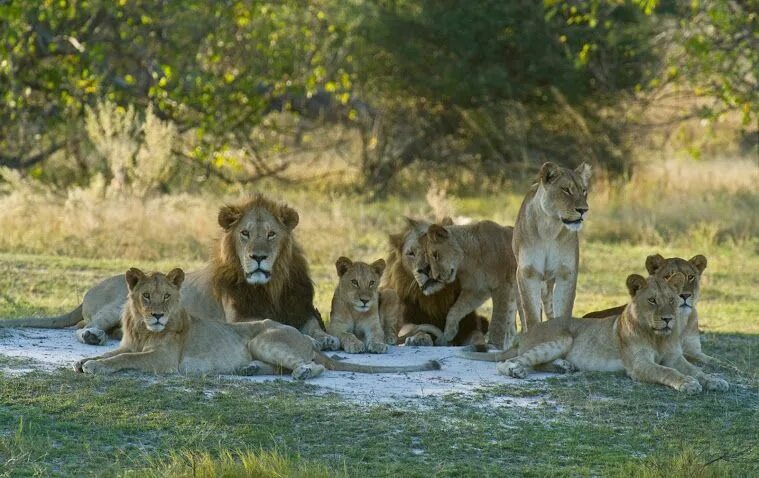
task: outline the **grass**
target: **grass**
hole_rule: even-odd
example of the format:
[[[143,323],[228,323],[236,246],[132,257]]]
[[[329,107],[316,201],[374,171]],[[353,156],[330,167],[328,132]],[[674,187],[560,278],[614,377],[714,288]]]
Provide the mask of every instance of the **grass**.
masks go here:
[[[707,368],[726,377],[733,387],[725,394],[708,393],[687,397],[662,387],[633,382],[623,375],[597,373],[483,388],[472,395],[424,399],[416,405],[357,405],[304,384],[281,382],[255,384],[212,377],[169,377],[158,380],[132,373],[106,377],[81,376],[70,371],[10,373],[26,366],[21,360],[1,358],[0,367],[0,476],[504,476],[747,476],[759,474],[759,360],[759,305],[755,298],[759,270],[757,210],[759,199],[749,188],[751,167],[737,162],[724,170],[705,164],[679,170],[675,165],[619,186],[600,180],[591,198],[592,217],[583,236],[576,314],[626,302],[624,279],[631,272],[644,273],[644,257],[655,252],[689,257],[701,253],[709,258],[699,307],[705,352],[722,358],[728,366]],[[44,192],[33,194],[20,188],[0,201],[0,317],[57,313],[74,307],[91,284],[134,265],[164,271],[178,265],[192,270],[200,265],[216,232],[215,213],[222,199],[211,197],[163,197],[143,201],[92,198],[86,190],[70,192],[63,198]],[[401,227],[403,214],[431,216],[436,212],[513,223],[522,193],[517,189],[504,192],[413,195],[366,203],[360,195],[319,193],[307,188],[276,190],[302,212],[297,234],[307,251],[317,289],[317,306],[326,313],[336,281],[333,262],[340,254],[368,260],[385,256],[386,234]],[[530,399],[534,407],[511,406],[503,397]]]

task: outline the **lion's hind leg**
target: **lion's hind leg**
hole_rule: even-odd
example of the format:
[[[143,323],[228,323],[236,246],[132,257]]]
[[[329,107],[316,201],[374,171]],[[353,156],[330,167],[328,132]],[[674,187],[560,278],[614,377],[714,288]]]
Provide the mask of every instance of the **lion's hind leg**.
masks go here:
[[[506,361],[497,365],[497,371],[502,374],[516,378],[527,378],[527,369],[543,364],[550,363],[562,358],[568,353],[572,345],[572,337],[567,335],[551,341],[539,344],[516,357]]]

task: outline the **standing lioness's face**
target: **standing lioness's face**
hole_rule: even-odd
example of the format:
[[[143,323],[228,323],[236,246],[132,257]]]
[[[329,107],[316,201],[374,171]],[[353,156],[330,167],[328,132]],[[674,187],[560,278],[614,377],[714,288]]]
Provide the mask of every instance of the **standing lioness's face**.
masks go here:
[[[584,163],[574,171],[549,162],[543,165],[540,172],[540,184],[537,197],[543,210],[547,215],[559,219],[566,228],[575,232],[580,230],[587,216],[589,209],[587,198],[590,177],[591,173],[590,166]]]

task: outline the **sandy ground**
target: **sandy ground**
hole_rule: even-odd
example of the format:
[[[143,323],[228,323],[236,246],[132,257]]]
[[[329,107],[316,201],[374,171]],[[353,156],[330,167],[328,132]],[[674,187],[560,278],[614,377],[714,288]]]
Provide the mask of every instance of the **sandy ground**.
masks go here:
[[[441,362],[442,370],[403,374],[364,374],[328,371],[321,376],[308,382],[323,388],[325,392],[335,392],[350,400],[365,403],[417,402],[430,397],[440,397],[448,394],[471,395],[492,386],[506,384],[514,385],[525,384],[525,381],[508,378],[497,374],[494,363],[471,361],[456,357],[458,347],[411,347],[395,346],[386,354],[347,354],[343,352],[328,352],[330,356],[337,356],[356,363],[378,365],[413,364],[435,359]],[[117,346],[118,341],[110,341],[107,345],[98,347],[79,343],[74,337],[72,330],[26,329],[0,329],[0,355],[28,360],[28,365],[16,366],[5,371],[12,373],[23,373],[30,370],[51,370],[69,366],[81,358],[100,354]],[[526,398],[499,397],[490,405],[501,406],[534,406],[545,401],[539,396]],[[234,379],[256,382],[275,380],[291,380],[290,377],[259,376]],[[546,379],[550,374],[530,374],[530,381]]]

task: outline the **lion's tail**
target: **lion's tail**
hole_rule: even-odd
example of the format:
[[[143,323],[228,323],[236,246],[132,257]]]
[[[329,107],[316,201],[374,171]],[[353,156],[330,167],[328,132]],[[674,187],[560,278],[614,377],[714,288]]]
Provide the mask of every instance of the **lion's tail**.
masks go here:
[[[516,357],[518,353],[517,347],[512,347],[507,350],[493,353],[485,352],[471,352],[463,351],[457,354],[460,357],[473,360],[483,361],[498,362],[507,360]]]
[[[82,308],[81,304],[70,312],[62,315],[51,317],[34,317],[14,319],[0,320],[0,327],[22,327],[45,328],[58,329],[73,326],[83,320]]]
[[[315,354],[315,361],[330,370],[355,372],[362,373],[393,373],[412,372],[434,370],[438,370],[442,367],[439,362],[435,360],[431,360],[422,364],[418,365],[390,366],[375,366],[363,365],[352,363],[348,363],[335,360],[321,353]]]

